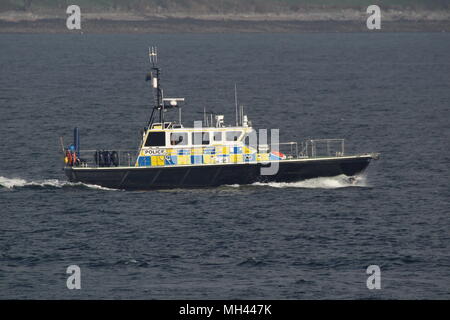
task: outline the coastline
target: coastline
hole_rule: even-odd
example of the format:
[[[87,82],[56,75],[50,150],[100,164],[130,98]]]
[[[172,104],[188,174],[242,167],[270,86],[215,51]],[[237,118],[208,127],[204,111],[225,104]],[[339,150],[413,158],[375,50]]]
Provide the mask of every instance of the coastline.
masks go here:
[[[51,34],[84,33],[98,33],[102,34],[123,33],[133,33],[137,34],[154,33],[276,33],[302,33],[325,32],[450,32],[450,21],[389,21],[382,23],[381,30],[368,30],[364,21],[282,21],[257,21],[239,20],[227,21],[172,18],[161,20],[157,19],[140,21],[106,20],[89,20],[83,21],[81,30],[67,30],[65,19],[45,19],[33,21],[8,22],[0,20],[0,34],[11,33],[47,33]]]
[[[167,15],[152,15],[148,16],[143,14],[114,12],[82,14],[81,30],[68,30],[66,26],[66,15],[44,14],[38,14],[22,12],[6,12],[0,13],[0,33],[126,33],[241,33],[299,33],[322,32],[450,32],[450,12],[442,11],[419,12],[397,11],[388,11],[382,15],[381,30],[368,30],[366,24],[368,15],[364,12],[353,10],[342,10],[340,11],[325,11],[307,12],[299,14],[267,14],[261,15],[253,14],[223,15],[185,15],[181,14]]]

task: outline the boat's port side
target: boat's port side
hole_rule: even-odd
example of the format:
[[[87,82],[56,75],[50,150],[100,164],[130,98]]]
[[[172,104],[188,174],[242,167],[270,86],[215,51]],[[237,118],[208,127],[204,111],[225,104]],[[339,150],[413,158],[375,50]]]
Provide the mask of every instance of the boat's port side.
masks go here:
[[[238,104],[236,87],[235,89],[235,120],[230,124],[225,123],[224,115],[203,112],[203,121],[194,121],[193,126],[184,126],[182,120],[182,107],[186,99],[164,96],[160,79],[160,69],[157,65],[157,48],[152,46],[149,50],[149,57],[152,67],[145,79],[151,82],[154,93],[154,103],[147,126],[142,130],[140,144],[134,151],[110,150],[80,150],[80,140],[78,128],[74,129],[74,142],[66,148],[61,137],[61,146],[64,154],[65,172],[70,181],[99,185],[110,188],[129,189],[147,189],[189,187],[206,187],[230,184],[246,184],[275,181],[284,182],[298,181],[318,177],[328,177],[343,174],[350,176],[361,173],[367,166],[371,160],[379,156],[374,154],[346,155],[344,139],[323,139],[307,140],[300,143],[294,142],[278,143],[278,132],[270,130],[270,143],[267,134],[267,130],[256,131],[248,117],[244,112],[244,106]],[[166,115],[166,111],[177,111],[177,119],[172,116]]]
[[[278,171],[273,175],[261,175],[262,163],[232,164],[204,165],[192,165],[165,167],[116,167],[108,168],[66,167],[65,172],[70,181],[101,185],[110,188],[134,190],[143,190],[165,188],[189,188],[239,184],[249,184],[257,182],[293,182],[311,178],[333,176],[344,174],[348,176],[353,176],[362,173],[375,155],[367,154],[364,155],[328,158],[317,158],[284,160],[278,161],[279,165]]]
[[[281,160],[345,156],[344,139],[320,139],[316,140],[306,140],[300,143],[294,142],[278,143],[267,145],[248,146],[241,141],[225,144],[215,144],[202,146],[194,145],[174,145],[166,146],[166,144],[159,146],[142,146],[139,152],[131,150],[81,150],[74,166],[79,167],[128,167],[132,166],[141,167],[166,167],[186,165],[241,163],[264,163]]]

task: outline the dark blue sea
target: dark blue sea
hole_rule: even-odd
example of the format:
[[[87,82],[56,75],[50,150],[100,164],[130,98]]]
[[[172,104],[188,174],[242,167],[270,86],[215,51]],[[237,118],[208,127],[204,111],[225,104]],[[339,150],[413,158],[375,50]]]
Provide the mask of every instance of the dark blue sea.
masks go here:
[[[0,299],[379,299],[450,299],[450,173],[450,35],[446,33],[321,33],[315,34],[280,34],[56,35],[0,35]],[[381,159],[372,163],[355,185],[340,177],[315,179],[301,182],[225,186],[216,188],[132,192],[66,182],[59,136],[69,143],[75,125],[80,129],[82,149],[132,149],[138,146],[141,130],[147,123],[153,100],[151,88],[144,80],[150,66],[147,53],[150,45],[157,45],[165,95],[187,98],[183,113],[185,126],[202,119],[203,109],[224,114],[229,123],[234,120],[234,86],[236,82],[239,98],[255,128],[279,128],[282,141],[298,141],[310,138],[346,138],[347,153],[381,152]],[[81,290],[69,290],[66,286],[68,265],[81,267]],[[368,265],[378,265],[381,270],[381,289],[369,290],[366,285]]]

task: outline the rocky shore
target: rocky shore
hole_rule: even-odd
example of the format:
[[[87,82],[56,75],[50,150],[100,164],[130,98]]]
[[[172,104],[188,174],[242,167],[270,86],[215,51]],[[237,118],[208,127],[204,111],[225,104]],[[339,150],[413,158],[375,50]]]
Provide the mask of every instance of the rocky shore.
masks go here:
[[[254,14],[224,15],[148,15],[133,13],[82,13],[82,23],[81,30],[67,30],[66,25],[67,16],[64,11],[60,15],[53,14],[14,12],[6,12],[0,13],[0,33],[133,33],[206,33],[215,32],[219,33],[252,32],[288,32],[293,33],[316,32],[362,32],[369,31],[366,26],[366,20],[369,15],[365,11],[349,10],[334,11],[315,11],[291,14],[270,14],[258,15]],[[382,12],[381,29],[375,32],[450,32],[450,12],[444,11],[390,11]]]

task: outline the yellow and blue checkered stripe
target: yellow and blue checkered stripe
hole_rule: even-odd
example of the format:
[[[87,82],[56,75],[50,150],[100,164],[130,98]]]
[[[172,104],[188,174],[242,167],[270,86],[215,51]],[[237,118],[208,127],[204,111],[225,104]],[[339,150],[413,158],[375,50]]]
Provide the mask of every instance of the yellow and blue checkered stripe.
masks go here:
[[[139,166],[166,166],[177,165],[200,164],[230,163],[236,163],[262,161],[266,161],[274,159],[275,155],[263,154],[257,154],[255,149],[245,146],[215,146],[211,147],[195,148],[173,149],[165,149],[166,155],[155,155],[149,156],[141,154],[138,158],[136,165]]]

